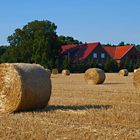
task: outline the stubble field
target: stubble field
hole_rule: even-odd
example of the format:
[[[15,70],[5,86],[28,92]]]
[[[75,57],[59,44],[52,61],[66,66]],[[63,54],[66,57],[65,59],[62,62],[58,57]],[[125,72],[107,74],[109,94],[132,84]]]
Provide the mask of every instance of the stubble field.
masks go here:
[[[60,75],[52,76],[52,95],[48,106],[43,110],[39,110],[32,112],[21,112],[13,114],[5,115],[0,115],[0,140],[52,140],[74,140],[72,139],[81,140],[140,140],[140,93],[137,92],[133,86],[133,75],[132,73],[127,77],[122,77],[117,74],[106,74],[106,82],[102,85],[89,85],[85,83],[83,74],[72,74],[67,77]]]

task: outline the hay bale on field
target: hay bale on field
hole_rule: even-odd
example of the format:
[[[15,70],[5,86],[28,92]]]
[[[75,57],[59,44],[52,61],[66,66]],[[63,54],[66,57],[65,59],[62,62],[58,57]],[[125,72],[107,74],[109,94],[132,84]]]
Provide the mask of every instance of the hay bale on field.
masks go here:
[[[43,68],[45,67],[41,65],[36,63],[31,63],[34,65],[35,65],[39,66]]]
[[[0,112],[3,113],[9,113],[17,111],[21,111],[25,110],[25,111],[29,110],[38,109],[44,108],[47,105],[51,95],[51,81],[49,76],[45,69],[44,69],[40,66],[35,64],[15,63],[6,63],[4,64],[0,64]]]
[[[58,74],[58,69],[54,68],[56,69],[52,69],[52,74],[54,75]]]
[[[136,73],[138,69],[134,69],[134,73]]]
[[[138,69],[137,70],[134,74],[133,83],[135,87],[140,89],[140,68]]]
[[[67,76],[71,75],[70,74],[70,71],[66,69],[67,70],[63,70],[62,73],[62,75]]]
[[[128,76],[129,73],[127,69],[123,69],[119,71],[119,75],[124,76]]]
[[[98,68],[91,68],[86,71],[84,76],[87,83],[90,84],[102,84],[105,80],[106,77],[104,71]]]
[[[50,69],[46,69],[46,70],[48,74],[50,78],[51,76],[51,70]]]

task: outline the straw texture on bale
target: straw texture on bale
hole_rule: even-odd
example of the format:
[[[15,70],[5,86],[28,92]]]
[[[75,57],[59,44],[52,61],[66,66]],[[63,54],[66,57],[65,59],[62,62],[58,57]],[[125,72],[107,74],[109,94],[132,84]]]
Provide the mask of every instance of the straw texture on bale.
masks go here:
[[[90,84],[102,84],[105,80],[106,77],[104,71],[100,69],[96,68],[91,68],[86,71],[84,76],[87,83]]]
[[[44,108],[47,105],[51,95],[51,81],[48,74],[45,69],[44,69],[40,66],[35,64],[15,63],[7,63],[3,64],[0,64],[0,113],[11,113],[17,111],[21,111],[25,110],[25,111],[29,110],[38,109]]]
[[[67,76],[71,75],[70,74],[70,71],[68,70],[63,70],[62,73],[62,75]]]
[[[140,89],[140,68],[138,69],[137,70],[134,74],[133,83],[136,88]]]
[[[52,74],[56,75],[57,73],[58,75],[58,69],[52,69]]]
[[[119,75],[124,76],[128,76],[129,73],[127,69],[123,69],[119,71]]]

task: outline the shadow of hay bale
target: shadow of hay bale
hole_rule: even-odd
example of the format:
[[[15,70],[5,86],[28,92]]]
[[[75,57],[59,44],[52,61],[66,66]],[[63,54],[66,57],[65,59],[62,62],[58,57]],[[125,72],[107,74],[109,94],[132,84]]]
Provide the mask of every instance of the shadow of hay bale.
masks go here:
[[[107,110],[112,108],[112,106],[110,105],[78,105],[80,106],[75,105],[71,106],[57,105],[48,105],[44,111],[48,111],[61,110],[70,111],[70,110],[74,111],[85,110]]]
[[[107,110],[112,108],[112,106],[110,105],[67,105],[69,106],[65,105],[67,106],[63,105],[48,105],[47,107],[43,109],[32,110],[28,111],[30,110],[24,111],[18,111],[13,113],[15,114],[20,113],[35,112],[44,112],[55,111],[59,110],[66,111],[79,111],[94,110]]]
[[[109,82],[111,83],[105,83],[102,85],[116,85],[127,84],[125,83],[120,82],[116,83],[113,83]]]

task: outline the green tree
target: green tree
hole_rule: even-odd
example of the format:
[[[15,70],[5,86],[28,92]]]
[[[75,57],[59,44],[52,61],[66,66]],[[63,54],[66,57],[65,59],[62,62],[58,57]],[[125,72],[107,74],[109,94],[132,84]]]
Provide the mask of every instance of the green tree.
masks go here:
[[[119,69],[123,69],[124,68],[131,72],[133,71],[136,65],[137,63],[138,65],[137,61],[136,64],[132,61],[127,58],[124,60],[123,59],[119,65]]]
[[[118,46],[125,46],[125,43],[123,41],[119,43]]]
[[[76,44],[83,43],[81,42],[80,42],[72,37],[68,36],[64,36],[62,35],[58,37],[58,38],[60,45],[65,45]]]
[[[0,46],[0,56],[3,55],[6,51],[8,47],[9,46]]]
[[[94,67],[93,66],[93,60],[89,58],[87,61],[87,64],[86,62],[85,67],[86,69]]]
[[[117,72],[118,70],[118,64],[115,60],[111,59],[107,59],[107,60],[104,65],[104,68],[106,72]]]
[[[26,25],[21,29],[16,29],[14,33],[10,36],[8,38],[8,42],[10,43],[10,47],[6,53],[3,57],[3,60],[9,62],[23,62],[34,63],[38,63],[45,66],[49,65],[50,62],[54,64],[56,60],[56,56],[57,56],[60,50],[60,47],[58,42],[58,38],[56,32],[57,26],[53,23],[49,21],[46,20],[42,21],[38,21],[36,20],[31,22]]]
[[[8,46],[0,46],[0,63],[2,63],[2,56],[6,51],[8,48]]]
[[[55,68],[54,64],[53,64],[52,60],[49,60],[47,66],[48,69],[53,70],[51,69]]]
[[[63,69],[69,69],[69,63],[68,58],[65,58],[63,62]]]
[[[129,69],[130,61],[127,57],[124,62],[124,67],[125,69]]]
[[[134,64],[131,60],[129,63],[128,70],[129,72],[133,72],[134,68]]]
[[[136,47],[140,52],[140,45],[136,45]]]
[[[18,50],[16,46],[14,49],[10,46],[9,46],[6,51],[1,57],[1,61],[4,63],[5,62],[19,62],[20,54],[17,53]]]
[[[79,62],[78,61],[76,65],[77,71],[77,72],[81,72],[80,73],[85,71],[84,64],[84,62],[80,61]]]
[[[140,68],[140,59],[137,59],[135,66],[134,64],[134,69]]]

